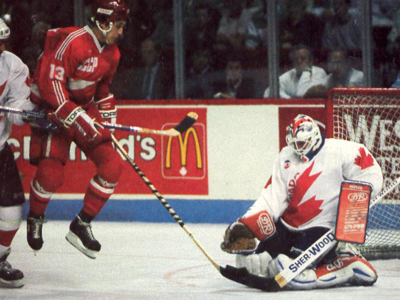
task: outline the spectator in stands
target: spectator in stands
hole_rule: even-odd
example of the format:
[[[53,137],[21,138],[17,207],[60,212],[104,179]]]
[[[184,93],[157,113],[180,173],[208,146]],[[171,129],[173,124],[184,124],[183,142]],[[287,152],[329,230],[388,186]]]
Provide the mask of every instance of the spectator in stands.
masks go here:
[[[361,49],[361,16],[357,10],[352,11],[352,14],[349,10],[351,4],[351,0],[334,0],[334,16],[326,23],[322,39],[323,47],[330,49],[337,48],[342,48],[348,50]]]
[[[32,27],[32,33],[31,40],[32,42],[30,46],[24,49],[22,56],[22,58],[28,66],[31,76],[36,68],[36,63],[38,58],[43,51],[47,32],[51,28],[50,24],[45,21],[39,21]]]
[[[326,72],[321,68],[313,65],[313,55],[311,50],[307,45],[300,44],[293,47],[290,53],[290,57],[293,67],[294,68],[286,72],[279,77],[279,90],[281,98],[316,98],[325,97],[326,88],[325,87],[327,76]],[[268,87],[264,93],[264,98],[268,98],[270,95],[270,91]]]
[[[395,56],[399,56],[400,52],[400,9],[394,13],[393,24],[392,28],[387,36],[387,45],[386,49],[389,55]]]
[[[377,26],[389,26],[393,25],[393,21],[395,20],[395,16],[394,15],[400,8],[400,2],[397,0],[372,0],[371,2],[372,18],[372,24],[374,27]]]
[[[120,58],[124,58],[130,51],[140,49],[140,46],[143,41],[151,36],[155,28],[155,23],[149,11],[148,7],[148,3],[144,0],[127,0],[126,2],[130,9],[130,21],[128,25],[124,34],[124,40],[119,47],[121,52],[123,52]],[[125,58],[128,60],[130,58]]]
[[[149,38],[142,42],[141,47],[141,55],[144,65],[144,67],[134,71],[131,80],[132,85],[128,87],[128,90],[124,98],[129,99],[166,99],[170,89],[173,78],[173,74],[168,74],[167,70],[160,62],[161,47],[159,43]]]
[[[258,86],[253,78],[244,76],[243,64],[242,63],[242,58],[238,55],[232,54],[227,60],[225,68],[225,77],[223,81],[217,81],[213,84],[214,88],[214,98],[227,99],[231,98],[234,99],[245,99],[260,98],[257,87]]]
[[[151,36],[152,40],[157,40],[163,48],[170,47],[174,47],[174,28],[173,5],[173,1],[169,0],[159,0],[155,2],[154,1],[153,6],[155,6],[153,10],[153,19],[156,24],[153,32]]]
[[[213,97],[212,83],[214,80],[214,70],[211,64],[211,56],[210,49],[206,47],[201,47],[194,50],[191,54],[191,67],[188,72],[185,87],[186,87],[185,96],[186,98],[201,99],[208,99]]]
[[[216,40],[218,26],[216,13],[211,7],[208,3],[201,2],[195,6],[194,11],[194,19],[192,23],[188,27],[186,31],[186,37],[185,41],[186,49],[196,49],[204,46],[211,47],[215,44]]]
[[[400,88],[400,72],[399,72],[395,81],[392,85],[391,87],[394,88]]]
[[[245,42],[246,49],[256,49],[260,47],[267,47],[267,34],[268,30],[267,25],[267,5],[266,1],[261,1],[260,5],[254,7],[250,7],[244,10],[249,16],[250,21],[248,23],[247,30],[247,34]]]
[[[283,49],[290,49],[295,45],[300,44],[300,43],[312,48],[321,48],[322,33],[324,28],[324,23],[317,16],[306,11],[307,5],[307,0],[301,0],[293,1],[287,0],[285,1],[288,16],[281,21],[279,29],[280,42]]]
[[[222,51],[232,49],[236,50],[241,49],[244,45],[247,33],[247,29],[249,21],[248,14],[243,14],[243,2],[240,0],[225,0],[224,7],[221,20],[220,21],[217,33],[217,40],[215,48]]]
[[[335,87],[360,87],[364,86],[364,73],[353,68],[347,56],[347,51],[343,49],[333,49],[328,56],[328,63],[327,65],[329,74],[327,80],[326,87],[329,89]]]

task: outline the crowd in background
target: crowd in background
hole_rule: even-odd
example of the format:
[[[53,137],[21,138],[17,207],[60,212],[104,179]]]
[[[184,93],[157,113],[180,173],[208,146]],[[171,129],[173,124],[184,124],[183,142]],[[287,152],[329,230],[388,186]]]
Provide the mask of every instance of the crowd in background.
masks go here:
[[[184,2],[185,98],[198,99],[225,98],[257,98],[268,97],[267,46],[267,2],[263,0],[189,0]],[[360,0],[278,0],[279,31],[278,35],[281,97],[324,97],[328,88],[339,86],[363,86],[362,55]],[[120,47],[122,55],[120,65],[112,86],[113,91],[118,99],[175,99],[173,0],[126,0],[131,10],[131,19]],[[3,0],[0,6],[0,15],[9,25],[13,33],[8,48],[23,59],[33,74],[36,61],[43,47],[46,31],[50,28],[70,26],[74,24],[74,0],[59,1],[29,0]],[[374,87],[391,87],[395,82],[400,66],[400,0],[372,0],[372,24],[374,63]],[[300,48],[307,52],[307,63],[303,68],[296,52]],[[89,18],[91,1],[85,0],[85,16]],[[287,81],[290,87],[283,86],[286,77],[291,77],[291,81]],[[303,82],[313,83],[306,90]],[[304,71],[311,73],[304,77]]]

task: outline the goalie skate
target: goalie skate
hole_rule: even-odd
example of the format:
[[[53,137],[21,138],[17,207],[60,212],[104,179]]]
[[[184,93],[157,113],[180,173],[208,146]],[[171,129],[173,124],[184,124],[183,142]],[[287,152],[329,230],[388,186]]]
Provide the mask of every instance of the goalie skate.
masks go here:
[[[8,249],[6,253],[1,257],[0,258],[0,287],[5,288],[20,288],[25,285],[24,284],[24,275],[20,270],[12,268],[11,264],[6,261],[7,258],[10,253],[11,249]]]
[[[72,245],[84,254],[90,258],[95,259],[97,253],[101,250],[101,245],[94,237],[92,232],[90,223],[83,222],[77,215],[70,225],[70,231],[66,236],[66,240]]]

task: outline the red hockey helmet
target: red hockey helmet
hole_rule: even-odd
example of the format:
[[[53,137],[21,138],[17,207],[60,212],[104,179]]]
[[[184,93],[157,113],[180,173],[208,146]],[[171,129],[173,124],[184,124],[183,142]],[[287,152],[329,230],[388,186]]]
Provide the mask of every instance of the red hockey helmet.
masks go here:
[[[99,21],[103,21],[104,20],[110,22],[114,22],[117,20],[127,20],[129,16],[129,8],[126,3],[122,0],[97,0],[93,5],[92,12],[95,19]]]

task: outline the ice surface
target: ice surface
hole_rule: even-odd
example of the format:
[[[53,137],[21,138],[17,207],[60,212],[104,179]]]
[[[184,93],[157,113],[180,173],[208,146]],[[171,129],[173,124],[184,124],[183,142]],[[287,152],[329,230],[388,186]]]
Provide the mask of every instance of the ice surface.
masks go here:
[[[21,289],[0,289],[0,299],[36,299],[40,300],[77,299],[87,300],[96,299],[138,299],[142,300],[151,299],[175,300],[198,299],[205,300],[209,299],[228,300],[236,299],[311,300],[386,299],[400,299],[400,260],[380,261],[372,262],[379,274],[379,279],[373,287],[350,287],[325,290],[280,292],[271,294],[245,287],[222,277],[204,256],[180,226],[175,223],[135,223],[93,222],[93,233],[102,244],[102,249],[96,260],[89,259],[74,248],[65,240],[65,235],[68,231],[69,222],[51,220],[44,225],[44,245],[41,251],[35,256],[26,241],[26,223],[23,223],[12,245],[13,250],[9,258],[10,263],[24,272],[27,284]],[[203,224],[187,224],[188,228],[219,265],[234,264],[234,257],[219,250],[219,246],[224,231],[227,225]]]

